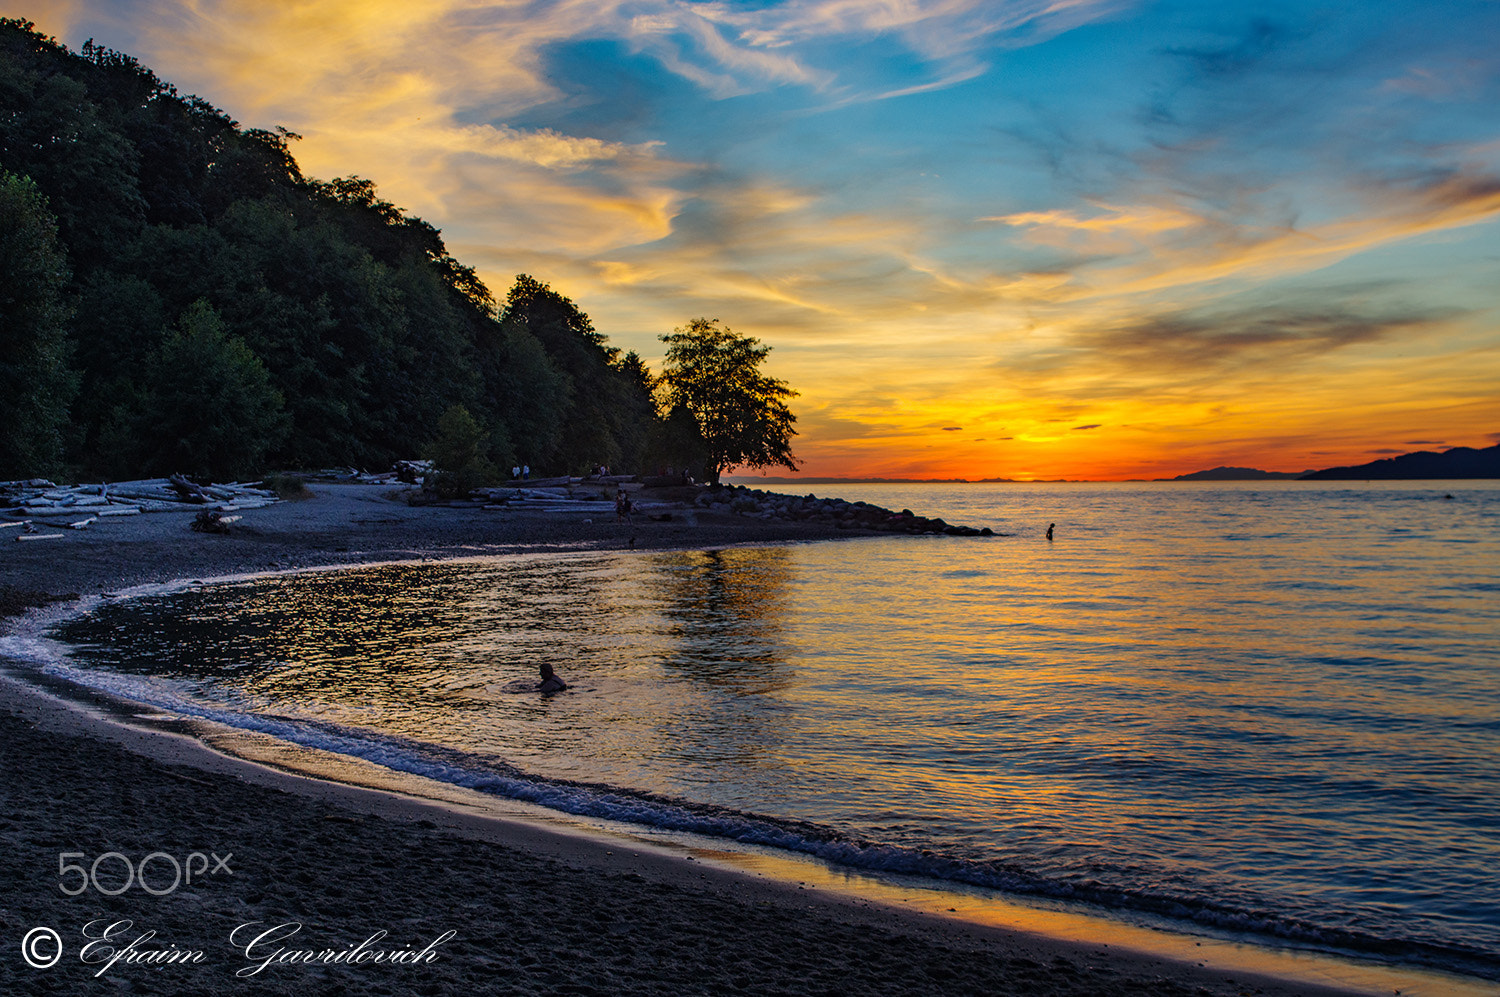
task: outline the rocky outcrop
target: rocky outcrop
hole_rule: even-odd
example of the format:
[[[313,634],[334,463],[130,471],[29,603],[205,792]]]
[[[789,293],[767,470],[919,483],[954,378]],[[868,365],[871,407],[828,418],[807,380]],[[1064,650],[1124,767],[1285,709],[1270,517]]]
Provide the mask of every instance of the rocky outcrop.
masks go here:
[[[955,536],[994,536],[993,529],[948,524],[943,519],[918,516],[909,510],[893,511],[861,501],[852,502],[834,498],[819,498],[815,495],[797,496],[750,489],[743,486],[726,486],[719,488],[704,488],[693,500],[693,505],[706,511],[728,513],[754,518],[820,522],[837,528],[915,534],[935,534]]]

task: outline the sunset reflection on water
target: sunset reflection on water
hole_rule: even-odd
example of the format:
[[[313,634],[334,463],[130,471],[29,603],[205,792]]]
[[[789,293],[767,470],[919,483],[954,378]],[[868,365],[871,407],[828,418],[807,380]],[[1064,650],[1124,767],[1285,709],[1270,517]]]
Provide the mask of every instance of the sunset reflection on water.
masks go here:
[[[852,836],[1017,868],[1062,884],[1103,883],[1123,893],[1197,899],[1382,934],[1415,933],[1500,952],[1500,904],[1484,884],[1500,851],[1500,727],[1494,720],[1500,579],[1494,490],[1465,492],[1462,506],[1397,492],[1149,492],[1117,488],[1029,493],[1052,503],[1021,522],[995,498],[989,522],[1016,535],[992,540],[889,537],[833,544],[684,552],[555,555],[404,565],[268,578],[104,610],[66,631],[88,663],[183,678],[204,698],[233,708],[381,732],[512,765],[541,778],[578,780],[809,822]],[[573,688],[549,698],[533,692],[539,662],[550,662]],[[1053,518],[1068,524],[1050,545],[1038,533]]]

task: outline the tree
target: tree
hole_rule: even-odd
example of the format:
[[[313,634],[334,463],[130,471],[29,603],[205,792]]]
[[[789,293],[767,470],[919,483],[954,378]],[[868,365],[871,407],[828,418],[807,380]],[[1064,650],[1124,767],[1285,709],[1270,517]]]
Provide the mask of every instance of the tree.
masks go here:
[[[65,323],[69,317],[63,294],[70,276],[67,259],[57,240],[57,223],[32,179],[0,170],[0,400],[0,478],[14,478],[55,473],[62,455],[63,433],[68,423],[68,408],[77,380],[69,366]]]
[[[534,454],[533,466],[572,473],[603,464],[616,468],[636,469],[642,460],[653,407],[639,370],[621,358],[619,349],[607,345],[607,337],[595,330],[589,317],[569,299],[529,275],[521,274],[508,294],[501,321],[516,330],[525,330],[541,344],[564,386],[560,427],[553,450]]]
[[[449,407],[438,422],[437,434],[424,450],[438,473],[433,486],[441,498],[455,498],[467,496],[473,489],[498,482],[501,474],[488,456],[489,442],[488,436],[466,407],[455,405]]]
[[[647,446],[647,465],[660,475],[671,472],[707,478],[704,468],[708,461],[708,451],[697,421],[691,412],[683,404],[677,404],[662,418],[658,419],[652,424]]]
[[[262,459],[281,442],[290,429],[281,394],[274,389],[263,363],[241,338],[227,335],[219,314],[202,299],[188,307],[149,363],[149,382],[132,417],[131,435],[143,448],[141,467],[153,473],[181,472],[220,481],[244,478],[260,472]]]
[[[707,451],[706,468],[710,482],[717,483],[725,470],[740,465],[758,468],[780,465],[797,470],[790,444],[795,418],[784,401],[799,394],[782,381],[762,374],[758,369],[771,349],[755,338],[738,335],[715,319],[698,318],[660,338],[669,345],[661,381],[666,395],[664,407],[669,411],[681,405],[695,417]]]

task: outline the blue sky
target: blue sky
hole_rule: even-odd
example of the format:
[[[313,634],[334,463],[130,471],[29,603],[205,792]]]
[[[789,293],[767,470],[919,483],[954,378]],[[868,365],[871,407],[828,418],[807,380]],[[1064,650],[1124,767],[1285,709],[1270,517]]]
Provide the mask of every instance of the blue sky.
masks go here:
[[[1500,2],[1247,4],[934,0],[804,0],[795,3],[358,1],[290,5],[236,0],[66,0],[37,10],[6,0],[0,6],[77,48],[88,39],[135,55],[165,78],[218,104],[248,127],[286,126],[304,137],[293,150],[311,176],[368,176],[387,198],[443,229],[450,248],[502,294],[516,272],[532,273],[575,299],[615,344],[659,359],[658,335],[703,314],[773,345],[769,368],[800,391],[798,451],[809,474],[1144,478],[1226,463],[1287,470],[1357,461],[1422,445],[1490,445],[1500,429],[1500,280]]]

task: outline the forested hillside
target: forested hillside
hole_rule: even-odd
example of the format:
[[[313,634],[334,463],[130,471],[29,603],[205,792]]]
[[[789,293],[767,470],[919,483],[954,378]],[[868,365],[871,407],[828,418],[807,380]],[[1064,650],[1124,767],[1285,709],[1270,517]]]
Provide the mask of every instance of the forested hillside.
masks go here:
[[[180,94],[131,57],[88,44],[76,55],[22,21],[0,18],[0,470],[0,479],[40,475],[111,478],[180,472],[220,478],[243,477],[266,469],[353,465],[372,469],[421,454],[450,406],[465,406],[488,434],[489,458],[502,468],[525,462],[538,474],[575,472],[600,463],[632,472],[671,455],[647,453],[662,429],[652,401],[650,374],[634,354],[620,355],[566,297],[523,275],[501,305],[469,268],[450,256],[437,230],[380,198],[372,182],[353,177],[323,182],[302,176],[290,150],[291,133],[243,128],[205,100]]]

